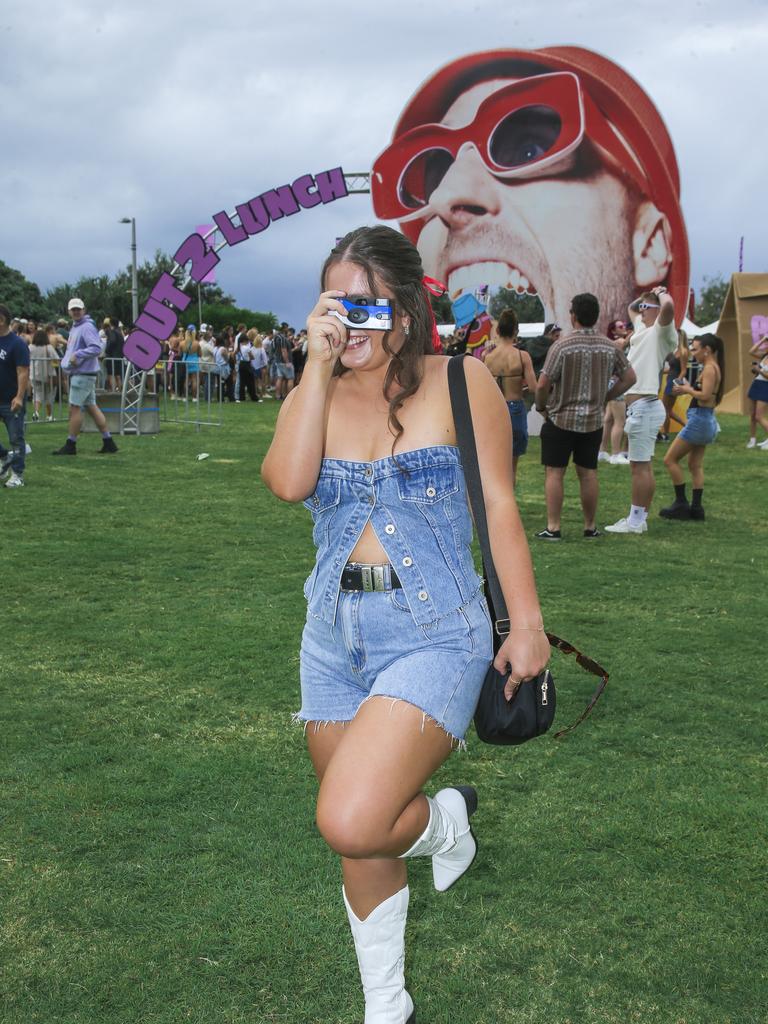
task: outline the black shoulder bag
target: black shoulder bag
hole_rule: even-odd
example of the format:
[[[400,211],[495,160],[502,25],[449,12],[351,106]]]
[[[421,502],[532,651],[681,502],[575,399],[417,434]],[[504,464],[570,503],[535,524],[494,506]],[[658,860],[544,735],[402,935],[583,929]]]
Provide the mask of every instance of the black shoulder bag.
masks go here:
[[[556,701],[554,680],[548,668],[535,678],[522,681],[510,702],[504,697],[504,687],[508,677],[502,676],[491,663],[484,681],[474,718],[477,734],[483,742],[501,745],[518,745],[549,730],[554,720]],[[462,355],[451,357],[448,367],[449,392],[468,494],[482,553],[486,596],[493,625],[494,657],[511,629],[505,602],[492,558],[482,486]],[[566,654],[574,654],[579,665],[587,671],[600,677],[600,682],[585,710],[573,724],[557,732],[554,738],[559,738],[569,732],[588,716],[608,682],[608,674],[596,663],[579,652],[569,643],[548,632],[546,636],[551,646]]]

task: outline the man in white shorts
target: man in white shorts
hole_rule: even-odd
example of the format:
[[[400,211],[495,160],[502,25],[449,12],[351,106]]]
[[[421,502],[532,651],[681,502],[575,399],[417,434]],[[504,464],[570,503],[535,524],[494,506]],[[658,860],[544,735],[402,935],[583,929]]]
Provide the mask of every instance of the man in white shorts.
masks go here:
[[[677,333],[674,321],[674,305],[671,297],[662,285],[646,293],[629,305],[628,310],[634,329],[627,354],[629,362],[636,375],[636,382],[625,394],[627,408],[625,430],[629,442],[628,453],[632,476],[632,491],[630,513],[615,523],[605,527],[606,532],[641,534],[647,532],[647,517],[655,491],[655,481],[651,463],[655,448],[656,438],[665,418],[665,409],[658,396],[661,374],[666,358],[677,346]]]

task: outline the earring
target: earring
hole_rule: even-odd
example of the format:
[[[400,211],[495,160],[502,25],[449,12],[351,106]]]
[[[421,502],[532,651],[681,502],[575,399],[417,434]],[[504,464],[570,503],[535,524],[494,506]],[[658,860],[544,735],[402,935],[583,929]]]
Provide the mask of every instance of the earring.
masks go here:
[[[406,323],[404,326],[404,333],[406,337],[409,336],[410,330],[410,323]]]

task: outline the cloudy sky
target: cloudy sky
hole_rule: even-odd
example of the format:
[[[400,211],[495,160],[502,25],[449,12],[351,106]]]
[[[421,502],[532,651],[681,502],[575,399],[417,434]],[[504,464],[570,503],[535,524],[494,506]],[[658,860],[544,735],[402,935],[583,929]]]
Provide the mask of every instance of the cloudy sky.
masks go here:
[[[704,276],[737,270],[739,237],[745,235],[745,270],[768,271],[766,99],[765,55],[768,51],[768,4],[763,0],[649,0],[641,5],[604,0],[477,0],[389,0],[385,3],[316,4],[301,0],[168,4],[136,0],[118,5],[105,0],[5,0],[0,17],[4,43],[0,71],[3,159],[0,163],[0,258],[45,288],[80,276],[114,272],[129,261],[130,228],[117,222],[124,216],[136,216],[140,261],[159,248],[172,252],[191,230],[217,212],[304,174],[340,165],[347,171],[366,169],[385,145],[404,103],[427,76],[462,54],[499,47],[528,48],[572,43],[609,55],[641,83],[659,108],[676,146],[692,259],[692,284],[698,288]],[[279,222],[221,257],[218,281],[244,306],[269,310],[299,326],[313,303],[319,266],[335,236],[374,219],[369,196],[352,196]]]

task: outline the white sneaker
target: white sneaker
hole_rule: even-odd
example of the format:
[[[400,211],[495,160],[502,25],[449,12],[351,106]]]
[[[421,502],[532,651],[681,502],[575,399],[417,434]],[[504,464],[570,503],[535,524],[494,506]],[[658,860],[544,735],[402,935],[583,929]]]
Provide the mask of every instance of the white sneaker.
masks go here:
[[[766,439],[766,440],[758,444],[757,447],[761,449],[762,450],[768,450],[768,439]]]
[[[750,437],[746,445],[746,449],[754,449],[757,445],[756,437]]]
[[[5,487],[10,488],[24,487],[24,482],[23,477],[19,476],[15,472],[11,471],[10,478],[5,482]]]
[[[611,533],[625,533],[641,534],[647,531],[647,524],[644,522],[638,526],[631,525],[627,517],[623,517],[614,524],[605,526],[605,531]]]
[[[600,450],[598,454],[598,462],[611,462],[611,457],[607,451]]]
[[[610,455],[609,460],[610,464],[615,465],[629,465],[629,459],[627,453],[621,452],[614,455]]]
[[[47,417],[46,418],[46,422],[54,422],[54,416],[52,415]]]
[[[32,415],[32,420],[35,421],[39,421],[40,417],[39,413],[35,411]]]

